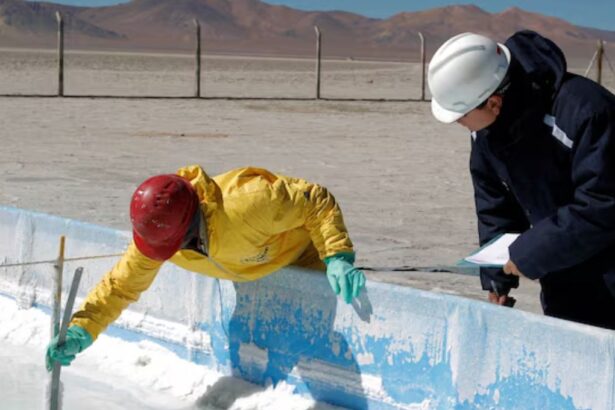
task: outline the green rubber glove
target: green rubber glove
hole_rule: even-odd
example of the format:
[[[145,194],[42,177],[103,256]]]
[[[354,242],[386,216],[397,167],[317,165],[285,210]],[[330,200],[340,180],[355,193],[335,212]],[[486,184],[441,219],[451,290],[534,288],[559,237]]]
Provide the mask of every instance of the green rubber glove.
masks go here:
[[[324,261],[327,266],[326,274],[330,285],[333,290],[337,295],[341,295],[345,302],[349,303],[360,294],[361,290],[365,285],[366,280],[363,272],[353,266],[355,254],[351,252],[347,253],[341,253],[325,258]]]
[[[58,346],[58,337],[57,335],[52,339],[47,348],[46,357],[46,366],[48,371],[52,371],[55,360],[64,366],[68,366],[75,359],[76,354],[81,352],[91,345],[93,342],[91,335],[84,329],[78,326],[72,326],[67,329],[66,337],[64,343]]]

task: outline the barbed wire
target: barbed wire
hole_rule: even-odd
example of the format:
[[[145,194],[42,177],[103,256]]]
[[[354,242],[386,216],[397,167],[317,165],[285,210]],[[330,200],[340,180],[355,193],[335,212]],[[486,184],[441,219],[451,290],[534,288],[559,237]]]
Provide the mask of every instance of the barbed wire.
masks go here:
[[[24,262],[5,264],[0,264],[0,268],[6,268],[15,267],[36,265],[45,264],[55,264],[59,261],[56,259],[51,260],[46,260],[38,261]],[[88,256],[68,258],[63,259],[64,262],[68,262],[86,260],[102,259],[107,258],[118,257],[124,255],[121,253],[117,254],[112,254],[102,255]]]
[[[597,57],[598,53],[598,51],[595,51],[591,60],[583,76],[586,77],[591,69]]]

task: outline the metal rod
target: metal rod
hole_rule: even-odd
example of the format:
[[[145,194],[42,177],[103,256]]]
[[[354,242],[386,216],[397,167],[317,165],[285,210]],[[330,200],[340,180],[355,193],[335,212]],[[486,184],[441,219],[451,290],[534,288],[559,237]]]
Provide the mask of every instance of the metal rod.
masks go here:
[[[70,321],[74,304],[76,297],[79,285],[83,271],[83,267],[79,267],[75,270],[69,293],[63,315],[62,324],[59,335],[59,344],[63,343],[67,332],[68,324]]]
[[[56,16],[58,27],[58,96],[64,96],[64,22],[61,13],[58,11],[56,11]]]
[[[201,27],[199,22],[197,19],[193,19],[196,30],[196,38],[195,61],[195,97],[200,99],[201,95]]]
[[[315,99],[321,99],[321,33],[318,26],[314,26],[316,34],[316,95]]]
[[[82,267],[78,267],[75,271],[63,315],[62,323],[59,331],[58,340],[58,345],[62,345],[64,343],[73,308],[83,269]],[[51,377],[51,387],[49,407],[50,410],[57,410],[61,409],[60,390],[60,384],[61,364],[55,360]]]
[[[421,101],[425,101],[425,81],[426,65],[425,44],[425,40],[423,35],[420,31],[418,34],[420,39],[421,65],[422,74],[421,75],[421,95],[420,99]]]

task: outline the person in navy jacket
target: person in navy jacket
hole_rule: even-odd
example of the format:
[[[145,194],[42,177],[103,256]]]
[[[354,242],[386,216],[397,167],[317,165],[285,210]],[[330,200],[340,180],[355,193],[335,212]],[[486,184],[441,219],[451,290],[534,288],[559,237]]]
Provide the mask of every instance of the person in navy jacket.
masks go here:
[[[503,305],[510,304],[509,290],[518,287],[518,276],[540,281],[542,307],[546,315],[607,328],[615,329],[615,96],[596,82],[568,72],[564,55],[553,42],[532,31],[519,31],[502,44],[480,35],[467,32],[451,38],[438,49],[429,65],[429,84],[432,94],[432,113],[440,122],[461,124],[472,132],[470,168],[473,183],[480,243],[485,244],[502,233],[515,232],[522,234],[509,247],[510,259],[503,269],[481,269],[482,288],[489,291],[489,301]]]

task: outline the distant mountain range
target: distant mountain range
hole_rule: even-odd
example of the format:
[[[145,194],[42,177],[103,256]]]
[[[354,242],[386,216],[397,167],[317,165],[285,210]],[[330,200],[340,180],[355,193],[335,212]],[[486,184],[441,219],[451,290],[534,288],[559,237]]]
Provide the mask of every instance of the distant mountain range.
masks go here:
[[[265,54],[299,56],[313,55],[316,24],[323,34],[323,55],[328,56],[371,58],[386,58],[400,60],[418,59],[418,31],[426,37],[428,50],[433,52],[437,46],[451,36],[464,31],[479,32],[501,40],[521,29],[533,29],[552,39],[562,47],[569,57],[589,58],[593,54],[598,37],[615,43],[615,32],[576,26],[563,20],[513,8],[494,15],[472,5],[452,6],[411,13],[400,13],[387,19],[376,19],[341,11],[313,12],[272,5],[258,0],[133,0],[128,3],[106,7],[76,7],[43,2],[33,2],[21,0],[0,0],[0,47],[54,47],[56,40],[56,11],[60,11],[65,19],[67,48],[92,49],[111,49],[151,51],[188,51],[194,47],[194,19],[198,19],[202,26],[204,48],[206,52],[245,54]]]

